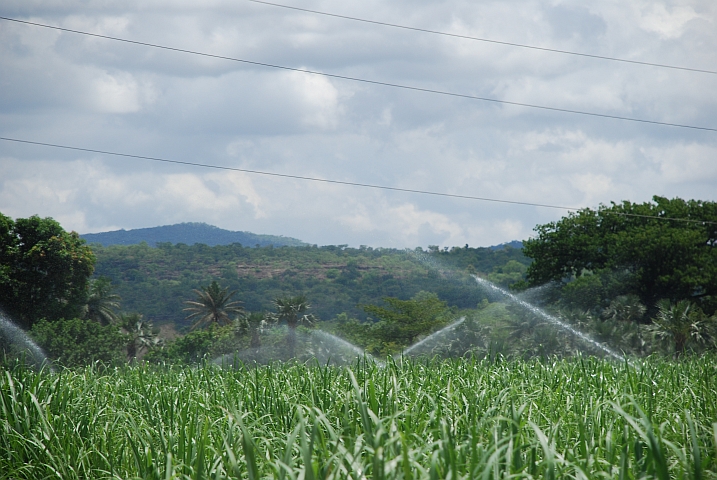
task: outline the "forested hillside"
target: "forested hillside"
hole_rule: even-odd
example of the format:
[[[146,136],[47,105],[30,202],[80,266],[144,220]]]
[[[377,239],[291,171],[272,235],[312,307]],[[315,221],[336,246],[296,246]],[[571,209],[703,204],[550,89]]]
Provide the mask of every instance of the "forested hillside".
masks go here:
[[[471,281],[447,280],[420,262],[416,256],[395,249],[349,248],[341,246],[270,247],[250,248],[235,244],[226,246],[188,245],[173,245],[165,243],[154,248],[144,244],[140,245],[104,247],[93,245],[97,260],[95,275],[111,278],[115,292],[121,296],[123,310],[138,312],[158,324],[172,322],[179,326],[186,326],[183,302],[196,296],[193,290],[209,284],[213,280],[238,292],[236,298],[243,301],[246,309],[253,312],[272,310],[272,300],[285,295],[305,294],[312,306],[313,313],[323,320],[329,320],[344,312],[354,318],[363,319],[367,315],[358,305],[377,304],[386,296],[408,299],[423,290],[435,293],[450,306],[473,309],[485,296]],[[503,249],[473,248],[467,246],[440,251],[435,248],[423,253],[460,270],[490,274],[494,280],[505,284],[520,279],[529,261],[520,250],[507,246]]]

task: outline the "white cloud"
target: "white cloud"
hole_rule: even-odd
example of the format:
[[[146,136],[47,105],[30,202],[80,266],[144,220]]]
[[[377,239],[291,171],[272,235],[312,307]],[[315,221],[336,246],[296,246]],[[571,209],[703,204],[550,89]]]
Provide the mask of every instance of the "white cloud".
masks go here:
[[[75,30],[86,31],[99,35],[114,36],[120,35],[126,32],[131,23],[129,18],[125,16],[108,15],[92,16],[85,14],[78,14],[74,15],[68,15],[63,22],[63,27]],[[105,42],[104,40],[88,37],[85,40],[96,42]]]
[[[593,206],[613,200],[648,201],[653,194],[717,200],[717,137],[710,133],[530,109],[378,86],[154,49],[4,22],[0,33],[0,135],[191,162],[496,199],[574,207]],[[535,104],[711,127],[717,125],[717,94],[713,76],[576,57],[368,25],[262,5],[221,0],[201,3],[179,1],[108,2],[9,0],[0,5],[2,15],[278,65]],[[0,211],[11,216],[54,216],[68,228],[85,232],[202,220],[226,228],[294,236],[312,243],[410,247],[421,245],[488,245],[527,237],[535,224],[557,219],[564,211],[307,182],[122,158],[114,158],[0,142]],[[517,0],[513,2],[449,0],[443,3],[372,0],[331,4],[307,0],[305,7],[443,31],[615,57],[704,68],[717,64],[717,4],[711,0],[619,1],[600,2]]]
[[[659,165],[667,184],[682,184],[692,182],[709,183],[717,187],[717,147],[697,144],[680,144],[664,149],[646,148],[646,155]]]
[[[334,129],[337,125],[341,111],[339,101],[339,92],[326,77],[304,74],[297,72],[290,72],[287,76],[286,83],[296,94],[303,106],[302,121],[306,126],[324,129]]]
[[[99,112],[110,113],[128,113],[140,111],[139,87],[132,75],[125,73],[119,73],[115,75],[111,75],[106,72],[102,72],[92,81],[92,88],[91,99],[92,103]]]
[[[457,239],[461,241],[464,237],[461,227],[445,215],[429,211],[422,210],[411,204],[401,204],[399,205],[387,205],[378,212],[374,210],[369,211],[363,206],[353,213],[341,217],[341,223],[356,231],[380,233],[382,237],[390,236],[396,240],[400,239],[404,241],[411,240],[417,244],[422,236],[441,239],[440,243],[450,243]]]
[[[699,17],[692,6],[686,5],[675,5],[669,6],[664,3],[650,2],[643,5],[641,9],[640,26],[647,31],[658,33],[663,38],[671,39],[680,37],[683,33],[686,25],[689,21]]]

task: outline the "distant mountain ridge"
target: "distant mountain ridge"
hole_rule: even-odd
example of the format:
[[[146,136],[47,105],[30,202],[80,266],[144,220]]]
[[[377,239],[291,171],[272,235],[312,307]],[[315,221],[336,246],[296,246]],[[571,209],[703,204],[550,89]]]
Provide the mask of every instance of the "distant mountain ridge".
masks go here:
[[[523,241],[514,240],[513,241],[489,247],[492,250],[499,250],[503,249],[507,246],[517,249],[522,249],[523,247]]]
[[[117,245],[131,245],[145,242],[151,246],[155,246],[159,243],[185,244],[189,245],[198,244],[205,244],[209,246],[228,245],[235,243],[239,243],[247,247],[262,246],[297,246],[308,245],[303,241],[290,237],[258,234],[248,232],[227,230],[204,223],[198,223],[194,222],[155,227],[126,230],[121,230],[79,235],[89,243],[98,243],[104,246]]]

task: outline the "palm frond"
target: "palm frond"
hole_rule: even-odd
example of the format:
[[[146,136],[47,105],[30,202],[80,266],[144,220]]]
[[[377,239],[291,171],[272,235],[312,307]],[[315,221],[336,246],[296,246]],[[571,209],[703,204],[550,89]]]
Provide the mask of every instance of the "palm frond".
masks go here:
[[[236,294],[236,291],[229,292],[228,287],[223,290],[215,280],[209,286],[193,290],[197,295],[197,299],[183,302],[189,306],[182,310],[190,313],[186,318],[194,321],[191,328],[192,330],[209,324],[224,325],[232,322],[231,314],[237,317],[243,317],[245,312],[241,301],[234,301],[230,299]]]

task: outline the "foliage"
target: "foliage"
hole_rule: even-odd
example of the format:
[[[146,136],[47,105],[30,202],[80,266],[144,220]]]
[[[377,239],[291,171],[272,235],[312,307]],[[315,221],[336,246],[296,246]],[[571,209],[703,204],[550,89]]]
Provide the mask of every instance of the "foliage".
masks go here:
[[[264,314],[260,312],[253,312],[241,318],[241,328],[249,334],[250,338],[250,348],[260,348],[262,344],[260,334],[267,325],[269,323],[273,323],[274,319],[273,316]]]
[[[360,362],[348,369],[293,363],[223,371],[213,366],[159,368],[147,365],[108,370],[92,368],[54,373],[17,367],[0,374],[0,473],[12,479],[62,478],[68,480],[92,478],[217,479],[301,478],[306,479],[467,479],[471,478],[560,479],[714,479],[717,475],[717,401],[717,359],[712,356],[676,362],[649,359],[636,365],[585,358],[542,361],[478,361],[474,359],[433,362],[390,362],[384,367]]]
[[[471,273],[483,272],[487,274],[492,272],[503,273],[500,268],[512,262],[516,262],[522,265],[526,266],[530,264],[530,259],[523,255],[522,249],[507,245],[502,248],[470,247],[466,244],[465,247],[456,247],[440,249],[435,246],[429,246],[429,253],[446,265],[462,270],[467,270]],[[511,263],[511,273],[520,268]]]
[[[621,295],[625,290],[625,276],[616,275],[606,269],[593,272],[583,272],[580,276],[561,286],[558,298],[556,299],[560,305],[567,309],[574,310],[591,311],[595,313],[608,306],[609,302],[614,298]]]
[[[145,361],[156,363],[169,363],[189,365],[196,364],[209,356],[216,339],[216,334],[213,328],[204,330],[196,330],[189,333],[174,340],[159,348],[151,350],[145,357]]]
[[[647,310],[636,295],[623,295],[615,298],[603,312],[603,316],[608,319],[625,322],[632,322],[637,323],[641,322]]]
[[[120,299],[119,295],[113,294],[111,282],[107,277],[100,277],[90,281],[89,288],[89,292],[86,301],[83,318],[92,320],[104,325],[116,323],[119,319],[117,311],[120,307]]]
[[[37,216],[14,220],[0,214],[0,307],[26,329],[43,317],[49,321],[80,316],[86,300],[88,280],[93,271],[95,256],[75,232],[68,233],[52,218],[41,219]]]
[[[44,319],[34,324],[29,334],[48,356],[59,364],[69,367],[77,367],[87,365],[97,361],[112,364],[123,362],[125,358],[128,339],[126,335],[121,332],[119,327],[115,325],[104,326],[92,320],[75,318],[71,319],[61,319],[50,322]]]
[[[317,321],[313,314],[304,314],[310,307],[306,298],[303,294],[298,296],[289,296],[275,299],[276,312],[266,318],[276,323],[285,322],[288,328],[287,343],[288,351],[290,358],[295,357],[296,347],[296,329],[299,325],[314,326]]]
[[[523,280],[527,270],[527,265],[516,260],[509,260],[505,265],[493,267],[493,271],[485,277],[493,283],[502,287],[507,288]]]
[[[675,358],[683,355],[688,347],[693,346],[697,347],[714,340],[714,327],[717,322],[717,316],[709,317],[703,313],[701,309],[689,301],[682,300],[674,304],[667,300],[663,300],[658,303],[658,313],[649,329],[659,338],[669,341],[674,349]]]
[[[626,202],[600,207],[596,210],[583,209],[558,221],[536,227],[537,236],[524,242],[524,254],[534,260],[526,273],[531,286],[553,281],[562,281],[605,271],[625,273],[620,294],[632,293],[639,296],[643,304],[652,308],[661,297],[676,301],[686,299],[698,300],[712,313],[715,309],[714,297],[717,293],[717,203],[692,200],[671,199],[655,196],[652,202],[637,204]]]
[[[345,323],[340,327],[340,331],[346,332],[351,336],[362,335],[370,353],[384,355],[390,353],[395,353],[412,344],[421,336],[428,334],[446,325],[452,317],[452,313],[445,303],[434,293],[419,292],[411,300],[403,300],[393,297],[386,297],[382,300],[386,306],[370,305],[364,305],[363,309],[369,314],[377,318],[376,323],[368,322],[362,325],[357,323]],[[354,334],[353,329],[359,331]]]
[[[165,342],[155,346],[144,356],[143,360],[152,363],[195,365],[205,360],[210,360],[226,354],[231,354],[247,347],[246,330],[243,318],[239,318],[231,323],[223,326],[211,325],[206,329],[194,330],[171,341]]]
[[[158,324],[173,323],[179,327],[186,325],[183,301],[193,296],[193,290],[214,280],[229,289],[239,291],[246,310],[254,312],[274,310],[273,300],[301,292],[311,299],[313,313],[321,319],[331,319],[344,312],[363,322],[367,315],[358,305],[379,304],[384,296],[408,300],[421,290],[434,292],[449,305],[461,308],[474,308],[485,296],[472,281],[458,282],[450,281],[403,251],[391,249],[349,248],[342,246],[270,247],[252,248],[235,245],[210,247],[198,244],[193,246],[162,244],[155,248],[144,245],[102,247],[92,246],[97,257],[96,274],[111,279],[127,310],[140,312]],[[478,272],[491,273],[495,268],[517,259],[522,263],[529,262],[518,249],[509,248],[500,250],[461,248],[428,255],[449,266],[463,269],[472,264]]]
[[[275,299],[274,303],[277,311],[273,315],[274,322],[285,322],[290,329],[295,329],[300,324],[310,326],[314,324],[316,320],[313,315],[304,313],[311,307],[305,295],[289,296]]]
[[[214,326],[226,325],[232,321],[229,315],[234,315],[240,318],[245,313],[240,301],[232,301],[231,297],[235,295],[236,291],[229,292],[228,287],[223,290],[215,280],[210,285],[199,290],[194,290],[198,298],[194,301],[185,301],[184,303],[190,306],[183,310],[191,312],[187,317],[188,320],[193,320],[192,329],[208,325],[216,325]]]
[[[119,323],[128,337],[127,348],[127,360],[132,361],[138,358],[142,358],[147,352],[155,348],[162,346],[164,342],[158,335],[160,330],[153,326],[151,322],[146,321],[141,314],[133,313],[135,314],[122,315]]]
[[[660,353],[649,340],[650,336],[647,327],[632,320],[628,317],[619,316],[625,314],[635,314],[644,311],[644,306],[638,303],[629,305],[633,313],[623,311],[620,315],[610,315],[610,309],[605,310],[603,315],[594,315],[589,312],[574,310],[558,310],[555,314],[597,342],[607,346],[614,351],[632,358],[643,356],[654,353]],[[586,348],[585,342],[574,347],[577,352]],[[613,307],[617,306],[616,301],[612,303]],[[617,304],[624,300],[618,299]]]

